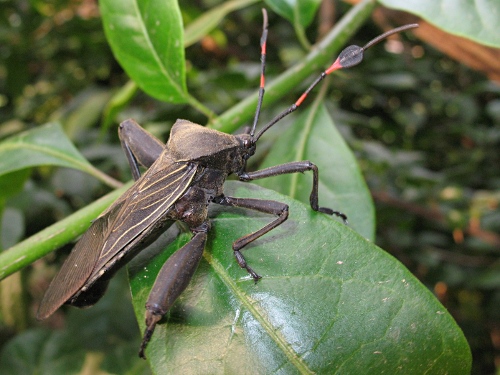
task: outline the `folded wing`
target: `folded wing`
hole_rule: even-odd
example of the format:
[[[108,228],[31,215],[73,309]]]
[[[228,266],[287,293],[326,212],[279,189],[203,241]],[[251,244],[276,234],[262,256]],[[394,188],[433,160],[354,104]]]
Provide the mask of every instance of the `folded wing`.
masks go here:
[[[170,208],[188,188],[196,172],[196,165],[189,163],[176,163],[172,162],[162,154],[159,158],[144,175],[111,206],[95,220],[87,231],[80,239],[59,272],[51,283],[42,301],[37,314],[37,319],[45,319],[84,287],[88,287],[89,282],[100,277],[102,273],[110,268],[120,259],[128,252],[132,250],[133,246],[128,246],[155,225],[159,220],[164,219]]]

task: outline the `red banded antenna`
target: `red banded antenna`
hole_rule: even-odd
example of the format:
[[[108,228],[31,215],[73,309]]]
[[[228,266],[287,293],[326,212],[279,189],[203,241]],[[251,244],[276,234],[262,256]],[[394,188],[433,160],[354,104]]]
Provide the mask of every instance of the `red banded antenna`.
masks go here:
[[[414,28],[418,27],[418,24],[408,24],[403,26],[390,30],[373,39],[363,47],[353,45],[349,46],[342,51],[332,65],[318,76],[318,77],[304,92],[294,104],[279,114],[261,129],[254,139],[254,143],[261,137],[263,133],[280,120],[297,109],[316,85],[328,75],[337,70],[345,68],[349,68],[359,64],[363,59],[363,55],[365,50],[391,35]],[[259,93],[258,104],[251,133],[253,138],[256,125],[261,108],[264,91],[264,81],[265,55],[267,32],[267,13],[263,9],[264,19],[264,28],[261,43],[261,58],[262,64],[261,73],[261,85],[259,89]]]
[[[263,17],[263,30],[260,42],[261,48],[261,68],[260,83],[258,97],[258,102],[254,118],[253,124],[251,129],[250,134],[253,139],[255,131],[260,114],[263,99],[265,90],[265,71],[266,53],[266,49],[268,30],[268,17],[266,9],[262,9]]]

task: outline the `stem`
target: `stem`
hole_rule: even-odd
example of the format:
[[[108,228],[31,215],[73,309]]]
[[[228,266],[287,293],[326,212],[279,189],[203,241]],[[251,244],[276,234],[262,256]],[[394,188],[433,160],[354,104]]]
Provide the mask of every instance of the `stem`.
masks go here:
[[[219,5],[212,8],[204,13],[186,26],[184,30],[184,46],[188,47],[199,41],[213,30],[226,15],[236,10],[241,9],[259,1],[260,0],[234,0],[223,2]]]
[[[269,84],[266,88],[266,94],[263,105],[264,108],[277,101],[288,93],[310,75],[314,72],[318,72],[325,69],[323,68],[334,59],[333,57],[346,43],[371,14],[375,4],[374,0],[363,0],[351,9],[330,32],[326,35],[324,39],[315,45],[313,49],[302,62],[289,69]],[[209,122],[208,126],[223,132],[232,133],[253,117],[255,109],[257,105],[258,96],[257,93],[249,97],[237,104],[217,118]]]
[[[92,166],[89,166],[85,171],[89,174],[95,177],[100,180],[105,184],[115,189],[119,188],[123,186],[122,182],[115,179],[104,173],[98,169]]]
[[[105,135],[109,128],[114,122],[117,115],[135,96],[139,89],[137,84],[131,79],[115,93],[108,102],[103,112],[101,123],[101,136]]]
[[[119,189],[115,190],[80,210],[60,221],[41,231],[1,253],[0,254],[0,280],[16,272],[52,251],[68,243],[88,229],[90,222],[94,219],[126,190],[131,186],[130,182]]]
[[[200,112],[204,114],[208,119],[210,121],[216,117],[216,114],[211,110],[200,102],[194,97],[188,94],[187,93],[186,98],[186,99],[189,104]]]
[[[126,184],[84,208],[5,251],[0,254],[0,280],[30,264],[41,257],[71,241],[82,233],[88,228],[90,221],[96,217],[131,185]],[[289,69],[268,86],[264,108],[278,100],[311,74],[316,71],[320,71],[322,67],[331,61],[333,56],[346,42],[369,16],[375,4],[373,0],[363,0],[350,10],[330,33],[320,42],[316,46],[304,61]],[[255,94],[236,105],[216,119],[214,113],[191,96],[186,98],[190,104],[208,117],[210,126],[221,131],[232,132],[253,117],[259,95]],[[99,176],[93,174],[111,186],[118,186],[118,182],[110,178]]]
[[[302,26],[299,21],[299,17],[298,13],[299,11],[298,6],[294,7],[294,30],[299,41],[302,46],[306,51],[310,51],[312,46],[311,45],[308,40],[305,34],[305,30],[303,26]]]

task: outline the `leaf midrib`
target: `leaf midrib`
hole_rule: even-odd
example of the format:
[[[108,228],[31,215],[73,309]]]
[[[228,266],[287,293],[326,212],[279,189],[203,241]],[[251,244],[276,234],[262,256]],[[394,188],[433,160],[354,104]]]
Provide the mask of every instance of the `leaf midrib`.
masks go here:
[[[291,365],[292,365],[302,374],[315,374],[302,359],[292,348],[285,338],[275,329],[271,323],[257,306],[256,301],[251,300],[248,295],[243,292],[237,285],[232,277],[230,277],[221,263],[213,257],[211,251],[204,251],[203,255],[206,260],[212,267],[221,280],[232,293],[259,323],[273,341],[288,359]]]
[[[77,169],[88,171],[90,165],[86,159],[78,159],[73,156],[64,153],[60,151],[59,152],[47,147],[35,145],[36,144],[21,142],[23,143],[16,143],[4,144],[2,148],[3,150],[10,151],[18,149],[28,149],[34,151],[40,152],[64,161],[72,165],[75,165],[81,167]],[[37,163],[33,165],[38,165]]]
[[[144,22],[142,14],[138,6],[138,2],[134,0],[134,10],[136,13],[142,32],[151,52],[151,53],[159,68],[161,72],[166,78],[170,83],[183,98],[186,99],[185,91],[181,89],[175,80],[173,80],[171,76],[166,69],[156,50],[152,41],[147,32],[147,29]],[[183,31],[181,27],[181,34]]]

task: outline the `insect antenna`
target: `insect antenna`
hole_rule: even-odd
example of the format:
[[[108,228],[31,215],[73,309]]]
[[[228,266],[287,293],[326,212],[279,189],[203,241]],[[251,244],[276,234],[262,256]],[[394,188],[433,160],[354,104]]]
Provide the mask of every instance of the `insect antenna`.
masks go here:
[[[265,69],[266,53],[266,49],[268,30],[268,17],[266,9],[262,9],[263,17],[263,30],[260,42],[261,50],[261,66],[260,83],[258,97],[258,102],[256,110],[252,127],[249,133],[253,138],[260,114],[262,106],[263,99],[265,91]]]
[[[406,30],[418,27],[418,24],[409,24],[390,30],[373,39],[363,47],[352,45],[345,48],[339,55],[333,64],[319,75],[316,79],[303,93],[296,102],[279,114],[263,127],[257,134],[254,139],[255,143],[261,137],[263,133],[283,118],[296,110],[302,103],[315,86],[328,75],[337,70],[345,68],[349,68],[358,64],[363,60],[363,54],[366,49],[378,43],[389,36]],[[262,97],[259,96],[259,103],[258,112],[260,112],[260,108]],[[261,80],[261,89],[263,94],[263,80]],[[252,130],[252,136],[254,130]]]

